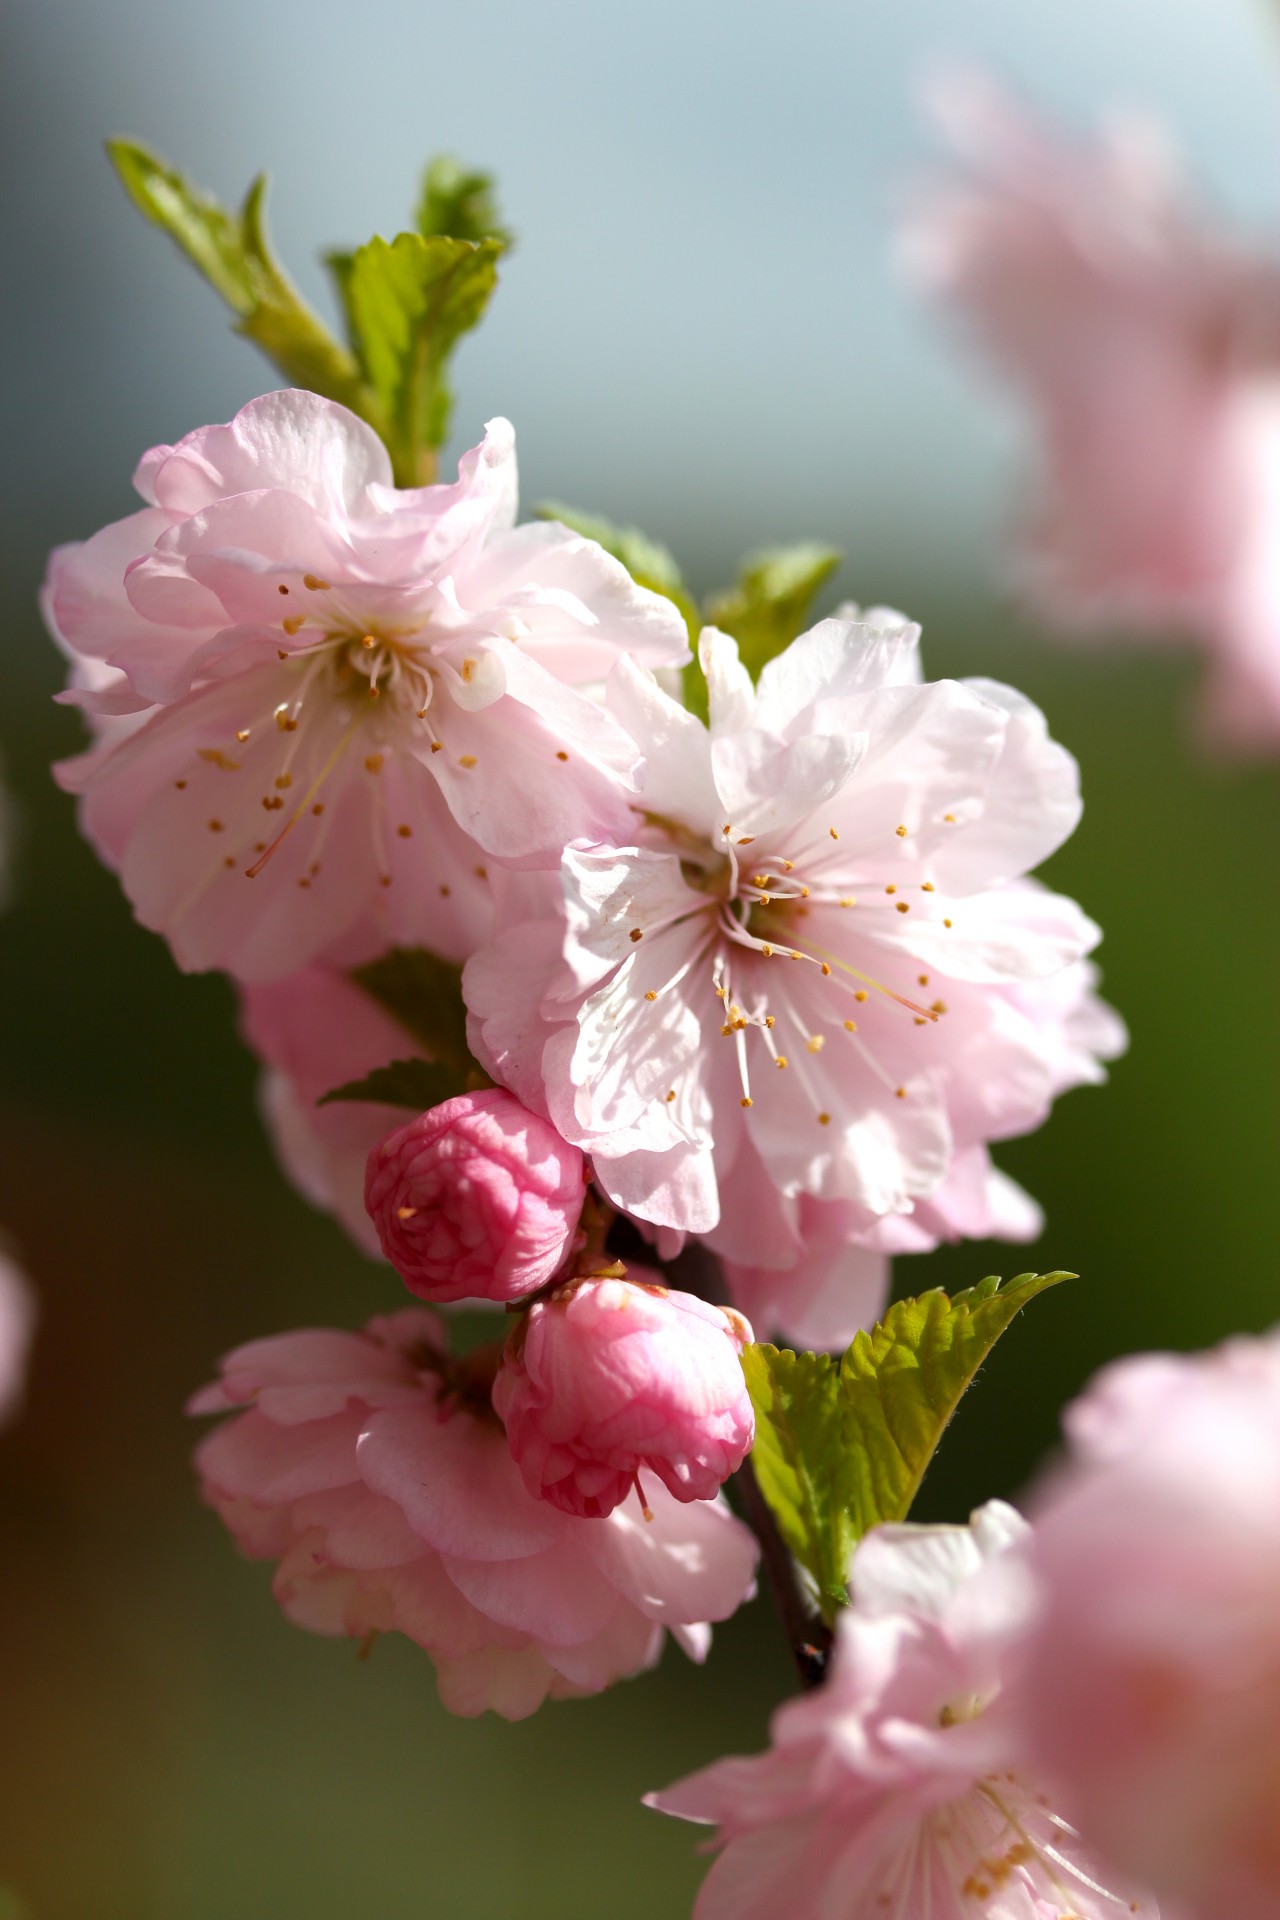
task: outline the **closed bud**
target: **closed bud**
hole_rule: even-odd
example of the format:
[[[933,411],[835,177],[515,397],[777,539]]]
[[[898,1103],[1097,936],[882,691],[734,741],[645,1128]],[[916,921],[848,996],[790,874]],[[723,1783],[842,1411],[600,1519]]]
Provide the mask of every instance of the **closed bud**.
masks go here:
[[[529,1491],[566,1512],[588,1517],[605,1517],[635,1488],[644,1505],[642,1471],[652,1474],[680,1501],[710,1499],[742,1460],[754,1439],[754,1419],[739,1355],[753,1335],[743,1317],[657,1283],[609,1278],[582,1281],[534,1304],[509,1341],[494,1389],[494,1404],[506,1426],[509,1444]]]
[[[474,1297],[504,1302],[521,1299],[551,1281],[572,1243],[585,1196],[583,1155],[505,1090],[493,1089],[453,1097],[385,1137],[368,1155],[364,1200],[384,1253],[415,1295],[438,1304]]]

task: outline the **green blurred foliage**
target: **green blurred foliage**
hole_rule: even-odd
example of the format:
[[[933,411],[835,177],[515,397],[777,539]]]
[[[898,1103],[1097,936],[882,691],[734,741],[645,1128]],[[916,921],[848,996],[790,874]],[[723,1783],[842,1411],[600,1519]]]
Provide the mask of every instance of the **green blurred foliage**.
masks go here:
[[[10,660],[0,738],[20,817],[14,897],[0,928],[0,993],[7,1011],[0,1076],[0,1215],[41,1295],[43,1313],[25,1416],[0,1436],[0,1679],[7,1748],[0,1881],[39,1920],[492,1920],[681,1920],[702,1874],[693,1830],[644,1811],[638,1796],[723,1752],[759,1746],[770,1709],[792,1686],[790,1664],[763,1599],[718,1633],[710,1664],[698,1671],[670,1650],[660,1670],[595,1701],[550,1706],[522,1726],[450,1721],[437,1706],[427,1657],[390,1637],[368,1659],[287,1626],[269,1598],[267,1569],[242,1562],[193,1495],[183,1400],[235,1342],[294,1324],[358,1321],[397,1304],[398,1286],[291,1192],[275,1169],[255,1114],[252,1065],[233,1040],[233,995],[220,979],[182,978],[81,842],[46,764],[78,743],[76,717],[49,704],[60,670],[25,596],[2,607]],[[1198,757],[1187,721],[1195,669],[1151,653],[1053,648],[1006,615],[948,605],[943,584],[919,574],[840,583],[923,617],[930,672],[1001,676],[1030,692],[1083,763],[1086,820],[1047,872],[1102,922],[1107,993],[1132,1026],[1132,1049],[1106,1088],[1068,1095],[1039,1135],[998,1149],[998,1159],[1046,1205],[1049,1229],[1036,1248],[962,1245],[898,1264],[898,1291],[958,1290],[987,1273],[1068,1267],[1081,1277],[1038,1301],[966,1398],[927,1477],[917,1514],[958,1517],[992,1494],[1014,1495],[1054,1439],[1059,1407],[1098,1363],[1126,1348],[1199,1345],[1277,1318],[1275,1127],[1280,1041],[1275,975],[1280,909],[1272,879],[1280,836],[1280,767],[1238,767]]]

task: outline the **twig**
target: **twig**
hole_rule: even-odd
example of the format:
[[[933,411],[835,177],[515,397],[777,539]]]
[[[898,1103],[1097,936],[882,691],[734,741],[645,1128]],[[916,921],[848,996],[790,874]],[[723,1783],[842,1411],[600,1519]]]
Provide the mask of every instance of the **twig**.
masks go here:
[[[803,1685],[807,1688],[816,1688],[824,1678],[832,1636],[829,1628],[810,1604],[801,1587],[794,1560],[782,1538],[758,1484],[748,1456],[733,1478],[748,1522],[760,1543],[765,1573],[772,1598]]]

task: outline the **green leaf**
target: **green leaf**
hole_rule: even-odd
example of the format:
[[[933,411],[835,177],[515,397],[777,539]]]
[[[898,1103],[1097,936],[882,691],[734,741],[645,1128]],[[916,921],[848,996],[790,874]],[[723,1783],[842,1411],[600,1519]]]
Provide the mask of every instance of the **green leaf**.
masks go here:
[[[440,235],[471,241],[495,239],[509,252],[515,239],[500,219],[493,176],[484,171],[464,168],[454,156],[440,155],[432,159],[425,172],[415,220],[417,231],[427,238]]]
[[[750,1465],[789,1550],[811,1575],[827,1618],[845,1597],[844,1580],[855,1539],[846,1520],[845,1492],[840,1483],[843,1456],[839,1443],[839,1364],[832,1355],[794,1352],[759,1343],[744,1350],[743,1365],[758,1424]]]
[[[761,668],[806,627],[812,599],[841,562],[841,553],[833,548],[813,542],[757,552],[746,558],[735,586],[707,602],[706,620],[738,640],[741,660],[755,679]]]
[[[855,1482],[848,1506],[856,1539],[876,1524],[905,1519],[942,1434],[966,1389],[998,1340],[1021,1309],[1039,1293],[1073,1276],[1055,1271],[1047,1275],[1023,1274],[1003,1285],[993,1276],[950,1298],[938,1290],[895,1303],[871,1332],[859,1334],[841,1361],[842,1442],[852,1460]]]
[[[447,435],[452,398],[446,379],[450,354],[460,338],[480,321],[496,282],[496,265],[506,242],[496,236],[475,241],[443,234],[405,232],[389,242],[378,236],[353,252],[327,256],[345,309],[355,353],[371,390],[399,485],[418,485],[434,476],[434,453]]]
[[[638,529],[620,527],[602,516],[593,515],[557,502],[545,502],[534,508],[537,518],[558,521],[572,531],[596,542],[626,567],[636,584],[671,599],[685,620],[691,644],[695,644],[701,623],[697,605],[684,583],[678,563],[667,548]]]
[[[415,1038],[434,1062],[464,1083],[490,1085],[467,1045],[465,1004],[462,997],[460,968],[423,948],[396,948],[375,961],[354,969],[349,976]]]
[[[1072,1275],[1021,1275],[1004,1286],[994,1277],[950,1298],[938,1291],[895,1303],[871,1332],[859,1334],[843,1357],[792,1353],[764,1344],[747,1349],[743,1362],[758,1420],[752,1460],[757,1480],[788,1546],[813,1578],[825,1613],[840,1603],[852,1548],[873,1525],[905,1519],[942,1434],[979,1367],[1016,1315],[1036,1295]]]
[[[165,230],[238,316],[238,331],[261,348],[292,384],[304,386],[371,418],[370,399],[356,361],[305,302],[270,251],[264,221],[265,176],[254,180],[238,215],[226,209],[139,142],[116,140],[107,142],[107,152],[127,192],[148,219]]]
[[[447,1067],[415,1057],[395,1061],[373,1071],[362,1079],[346,1083],[324,1094],[315,1104],[322,1106],[337,1102],[367,1101],[404,1107],[420,1114],[468,1089],[465,1080]]]

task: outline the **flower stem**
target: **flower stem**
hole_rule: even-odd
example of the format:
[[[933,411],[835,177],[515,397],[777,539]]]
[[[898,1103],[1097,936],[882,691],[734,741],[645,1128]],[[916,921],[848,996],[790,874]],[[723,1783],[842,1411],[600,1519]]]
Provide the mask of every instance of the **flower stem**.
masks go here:
[[[829,1627],[808,1600],[801,1587],[793,1557],[782,1538],[757,1481],[748,1456],[733,1478],[747,1520],[760,1543],[766,1580],[802,1684],[807,1688],[817,1688],[824,1678],[832,1637]]]

